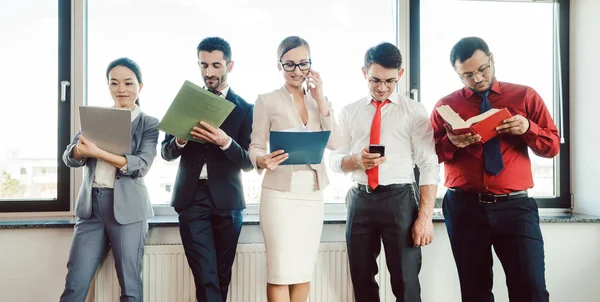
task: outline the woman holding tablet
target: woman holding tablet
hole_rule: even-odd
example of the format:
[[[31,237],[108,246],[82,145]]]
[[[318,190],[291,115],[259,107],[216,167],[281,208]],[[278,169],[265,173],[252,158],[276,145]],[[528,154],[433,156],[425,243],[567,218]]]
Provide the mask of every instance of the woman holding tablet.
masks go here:
[[[131,152],[123,155],[106,152],[78,133],[67,147],[63,155],[63,160],[67,166],[74,168],[81,167],[85,168],[83,180],[75,208],[76,222],[67,268],[66,285],[60,301],[84,302],[88,293],[89,286],[98,266],[104,258],[109,248],[113,251],[117,275],[121,289],[121,301],[142,301],[142,289],[141,270],[144,247],[148,230],[147,219],[153,215],[148,193],[143,178],[148,172],[157,153],[156,147],[159,133],[156,127],[159,123],[157,119],[147,115],[140,110],[138,97],[143,85],[139,66],[129,58],[120,58],[110,63],[106,72],[109,90],[114,101],[114,107],[131,110]]]

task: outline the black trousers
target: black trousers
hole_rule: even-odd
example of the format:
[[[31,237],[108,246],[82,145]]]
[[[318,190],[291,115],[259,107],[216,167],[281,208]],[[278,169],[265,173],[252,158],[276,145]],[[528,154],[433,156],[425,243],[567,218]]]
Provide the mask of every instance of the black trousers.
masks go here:
[[[207,184],[199,184],[196,190],[195,199],[188,207],[179,211],[179,223],[180,233],[187,259],[193,274],[196,288],[196,297],[198,302],[225,302],[231,278],[232,267],[235,257],[238,240],[242,225],[242,210],[220,210],[215,207]]]
[[[493,279],[492,267],[493,261],[491,250],[492,246],[504,269],[510,302],[549,302],[549,294],[546,289],[544,272],[545,268],[543,240],[539,224],[538,208],[534,199],[525,196],[492,204],[479,203],[476,196],[448,190],[443,200],[443,211],[447,229],[459,276],[462,298],[462,302],[491,302],[495,300],[492,293]]]
[[[409,184],[388,191],[367,193],[356,188],[351,188],[346,197],[348,212],[346,231],[346,237],[351,275],[356,302],[379,302],[379,287],[374,277],[379,272],[376,259],[380,253],[382,240],[391,279],[392,290],[397,301],[420,302],[420,285],[418,277],[422,261],[420,248],[415,248],[412,237],[412,229],[418,213],[417,193],[414,185]]]

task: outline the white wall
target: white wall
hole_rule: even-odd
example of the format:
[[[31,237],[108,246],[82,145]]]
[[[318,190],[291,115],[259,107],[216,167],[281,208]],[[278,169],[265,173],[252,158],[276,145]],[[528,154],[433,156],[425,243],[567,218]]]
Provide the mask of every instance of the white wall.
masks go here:
[[[57,301],[63,288],[72,229],[0,229],[0,301],[21,302],[38,302]],[[597,282],[600,278],[600,257],[597,256],[600,249],[600,224],[581,224],[543,223],[542,229],[546,245],[546,271],[547,285],[553,302],[589,302],[600,301],[600,287]],[[460,302],[460,295],[458,281],[445,227],[442,223],[435,223],[434,243],[423,249],[423,268],[420,274],[423,302]],[[148,240],[148,244],[175,243],[180,242],[177,227],[151,229]],[[500,264],[496,262],[494,268],[496,302],[508,301],[504,277]],[[323,241],[339,241],[343,239],[344,225],[326,225],[323,236]],[[241,242],[262,242],[258,226],[244,226],[241,237]]]
[[[600,146],[600,134],[598,130],[598,112],[600,112],[600,92],[599,88],[600,72],[600,40],[597,35],[600,30],[600,0],[571,0],[570,70],[571,76],[570,80],[571,152],[572,191],[574,195],[576,212],[596,215],[600,215],[600,196],[597,190],[600,180],[599,174],[600,164],[598,157]]]

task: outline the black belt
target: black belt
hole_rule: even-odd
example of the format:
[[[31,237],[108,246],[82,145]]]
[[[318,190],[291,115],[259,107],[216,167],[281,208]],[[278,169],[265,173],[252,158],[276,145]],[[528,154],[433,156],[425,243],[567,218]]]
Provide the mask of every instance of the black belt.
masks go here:
[[[449,188],[448,190],[455,192],[468,197],[482,203],[490,204],[505,201],[523,198],[527,198],[528,194],[526,190],[521,191],[517,191],[505,194],[478,193],[466,191],[462,189],[458,188]]]
[[[201,179],[198,179],[198,185],[208,185],[208,179],[203,178],[199,178]]]
[[[358,184],[354,186],[361,191],[363,191],[369,193],[376,193],[388,191],[395,189],[399,189],[412,186],[412,184],[397,184],[383,185],[379,185],[374,189],[372,189],[368,186],[362,184]]]

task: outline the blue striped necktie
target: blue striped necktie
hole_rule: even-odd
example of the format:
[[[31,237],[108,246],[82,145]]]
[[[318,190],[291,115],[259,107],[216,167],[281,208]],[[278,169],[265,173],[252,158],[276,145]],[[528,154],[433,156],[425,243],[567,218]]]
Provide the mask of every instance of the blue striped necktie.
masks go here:
[[[499,138],[498,135],[492,139],[484,143],[483,148],[483,154],[485,165],[485,169],[490,173],[496,177],[504,168]],[[480,108],[480,113],[483,113],[493,108],[488,98],[489,90],[484,94],[482,96],[480,93],[482,100]]]

